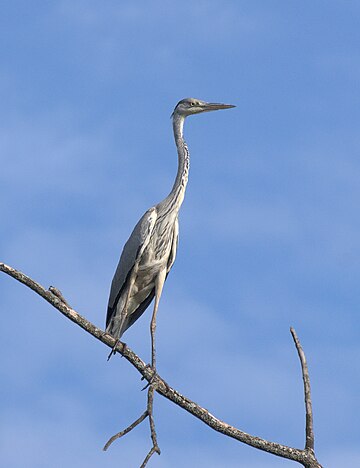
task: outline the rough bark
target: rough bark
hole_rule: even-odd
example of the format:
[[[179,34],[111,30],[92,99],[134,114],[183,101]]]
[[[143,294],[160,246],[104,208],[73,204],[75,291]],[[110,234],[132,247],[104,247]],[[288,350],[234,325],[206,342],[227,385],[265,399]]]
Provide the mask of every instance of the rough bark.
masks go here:
[[[211,414],[209,411],[183,395],[166,383],[164,379],[153,371],[148,365],[127,346],[120,342],[116,343],[114,338],[87,320],[68,305],[59,290],[53,287],[46,289],[38,283],[23,273],[3,263],[0,263],[0,270],[22,283],[33,290],[64,315],[94,337],[112,349],[113,348],[138,370],[141,375],[150,385],[148,395],[148,408],[130,427],[112,437],[104,448],[108,447],[115,439],[127,433],[149,416],[153,446],[147,457],[160,452],[157,444],[153,418],[148,414],[149,404],[152,412],[152,397],[154,391],[171,401],[202,421],[211,428],[225,435],[255,448],[299,463],[308,468],[323,468],[315,457],[312,409],[311,405],[310,382],[305,356],[295,331],[291,329],[292,334],[300,359],[304,384],[304,393],[306,412],[306,443],[304,449],[295,448],[266,440],[246,433],[235,427],[230,425]],[[146,458],[143,463],[148,462]]]

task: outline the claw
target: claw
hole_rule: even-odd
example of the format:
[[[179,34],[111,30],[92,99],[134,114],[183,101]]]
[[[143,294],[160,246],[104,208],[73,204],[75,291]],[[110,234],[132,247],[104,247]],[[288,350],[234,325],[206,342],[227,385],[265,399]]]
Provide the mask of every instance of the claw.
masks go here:
[[[116,350],[113,348],[109,354],[107,358],[107,361],[109,361],[113,354],[114,355],[116,354]]]
[[[113,354],[114,355],[115,355],[117,351],[116,352],[116,348],[119,342],[119,339],[117,339],[112,349],[107,358],[107,361],[109,361]]]
[[[119,341],[121,340],[117,339],[111,351],[108,356],[107,361],[109,361],[112,355],[115,355],[118,351],[116,349],[117,345],[121,342]],[[122,353],[125,351],[127,347],[127,344],[123,342],[122,341],[123,348]],[[123,354],[120,356],[123,357],[124,357]]]
[[[140,390],[142,391],[146,390],[151,384],[151,382],[149,382]]]
[[[152,386],[155,380],[156,380],[157,376],[156,368],[154,368],[149,364],[147,364],[146,367],[147,368],[153,372],[153,374],[151,378],[147,383],[141,390],[142,391],[146,390],[151,384]],[[141,380],[143,380],[146,378],[143,376],[142,375]]]

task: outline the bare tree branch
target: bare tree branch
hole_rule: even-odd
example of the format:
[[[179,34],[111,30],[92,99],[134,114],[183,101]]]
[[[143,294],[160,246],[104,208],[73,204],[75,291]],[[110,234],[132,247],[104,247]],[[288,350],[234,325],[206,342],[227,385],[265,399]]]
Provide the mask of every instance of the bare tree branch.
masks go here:
[[[222,421],[214,416],[207,410],[172,388],[142,360],[127,346],[120,342],[116,343],[114,338],[87,320],[73,309],[66,305],[64,301],[32,279],[21,272],[3,263],[0,263],[0,270],[29,287],[43,298],[64,315],[100,341],[111,348],[116,344],[115,350],[119,353],[137,369],[144,379],[148,381],[152,390],[152,396],[154,390],[161,395],[181,407],[213,429],[225,435],[255,448],[277,456],[298,462],[307,468],[322,468],[315,456],[312,448],[308,445],[302,450],[266,440],[246,433]],[[153,447],[144,461],[145,465],[154,452],[160,453],[157,443],[156,435],[151,426]],[[144,414],[122,433],[126,433],[145,419],[148,414]],[[298,350],[302,348],[297,346]]]
[[[107,442],[103,448],[104,451],[106,451],[114,441],[122,437],[132,430],[148,417],[148,411],[146,410],[140,417],[125,429],[112,436]]]
[[[313,417],[311,396],[310,379],[305,354],[302,348],[299,340],[297,336],[296,332],[292,326],[290,329],[299,357],[301,365],[304,388],[305,405],[306,413],[306,438],[305,449],[309,450],[314,451],[314,440],[313,421]]]
[[[160,456],[160,449],[157,442],[157,437],[153,415],[154,384],[149,384],[148,393],[147,404],[147,408],[145,412],[135,421],[125,429],[111,437],[105,445],[103,449],[105,452],[114,441],[123,436],[132,430],[148,417],[149,419],[150,428],[153,445],[144,460],[140,468],[144,468],[147,464],[151,457],[154,453],[158,453]]]
[[[154,385],[150,384],[148,391],[148,395],[147,410],[149,418],[150,429],[151,433],[151,437],[153,445],[140,468],[144,468],[151,457],[154,453],[161,454],[160,449],[157,442],[157,436],[155,428],[155,424],[153,414],[153,409],[154,389]]]

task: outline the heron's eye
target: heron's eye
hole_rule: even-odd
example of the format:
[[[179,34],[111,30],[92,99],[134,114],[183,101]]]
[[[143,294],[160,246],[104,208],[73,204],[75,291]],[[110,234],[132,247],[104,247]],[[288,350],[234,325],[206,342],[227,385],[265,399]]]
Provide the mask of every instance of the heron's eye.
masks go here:
[[[193,106],[196,104],[193,102],[191,102],[190,105]]]

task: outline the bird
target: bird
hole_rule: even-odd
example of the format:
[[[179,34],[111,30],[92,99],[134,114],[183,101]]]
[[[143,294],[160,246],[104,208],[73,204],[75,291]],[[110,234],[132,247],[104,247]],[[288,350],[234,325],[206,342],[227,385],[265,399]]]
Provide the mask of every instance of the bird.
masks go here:
[[[151,343],[151,367],[156,370],[156,350],[155,341],[156,319],[159,303],[165,281],[174,263],[177,251],[179,231],[178,217],[180,208],[183,202],[188,180],[190,157],[188,147],[183,136],[184,122],[187,116],[223,109],[228,109],[236,106],[230,104],[212,103],[193,98],[186,98],[179,101],[171,115],[175,142],[178,155],[178,167],[176,177],[172,188],[168,196],[158,204],[148,209],[137,223],[124,247],[111,284],[106,320],[106,332],[116,339],[113,349],[108,358],[115,353],[116,346],[123,334],[144,313],[154,298],[153,314],[150,325]]]

